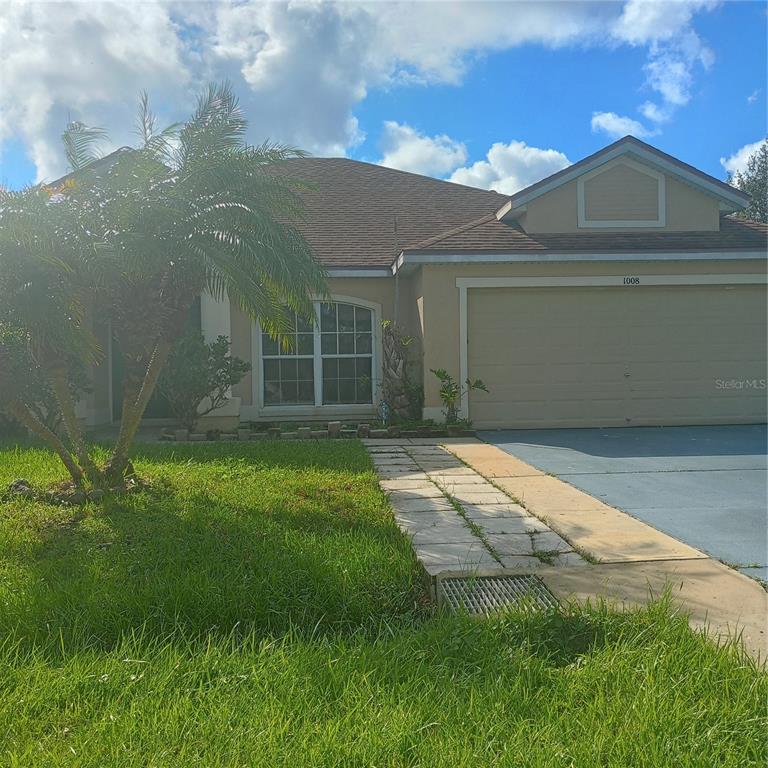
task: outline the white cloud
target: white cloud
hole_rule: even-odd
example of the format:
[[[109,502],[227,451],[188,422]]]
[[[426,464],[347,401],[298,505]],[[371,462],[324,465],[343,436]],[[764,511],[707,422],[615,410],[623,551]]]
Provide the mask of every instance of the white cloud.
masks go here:
[[[660,97],[661,105],[648,100],[639,106],[640,113],[647,119],[659,125],[670,120],[676,110],[690,102],[696,66],[700,66],[707,71],[714,62],[714,54],[704,43],[691,26],[695,14],[704,10],[710,10],[718,4],[715,0],[671,0],[663,3],[658,0],[630,0],[624,5],[621,15],[614,26],[613,34],[616,39],[632,45],[649,45],[648,56],[644,69],[646,76],[645,85]],[[630,118],[622,118],[630,121],[644,131],[646,136],[658,133],[658,129],[650,131]],[[595,129],[594,116],[591,125]]]
[[[747,101],[750,105],[751,104],[755,103],[758,99],[760,93],[760,89],[756,89],[747,97]]]
[[[720,163],[727,172],[732,174],[745,171],[749,158],[758,150],[765,140],[765,138],[752,143],[745,145],[731,155],[727,158],[723,157],[720,158]]]
[[[68,117],[108,128],[116,145],[129,142],[136,94],[145,87],[167,121],[183,117],[193,105],[195,93],[206,80],[230,78],[251,118],[253,141],[269,138],[320,153],[343,153],[362,138],[353,110],[371,89],[418,83],[458,84],[479,55],[528,43],[552,47],[573,46],[657,45],[650,65],[687,34],[694,14],[708,5],[701,2],[642,3],[632,0],[625,5],[589,0],[582,2],[459,3],[347,2],[179,2],[164,0],[148,3],[69,2],[4,3],[0,8],[0,140],[21,137],[42,178],[55,176],[65,168],[58,138]],[[690,91],[690,83],[681,72],[674,88],[655,69],[648,74],[651,89],[678,98]],[[703,50],[692,57],[702,62]]]
[[[571,164],[565,153],[552,149],[543,149],[530,146],[521,141],[513,141],[507,144],[495,142],[487,154],[487,159],[476,162],[467,167],[459,168],[451,175],[449,181],[493,190],[510,195]]]
[[[671,110],[667,107],[662,107],[655,103],[650,101],[647,101],[638,107],[640,112],[647,120],[657,123],[663,123],[668,121],[671,117]]]
[[[383,134],[380,143],[383,154],[379,164],[388,167],[428,175],[442,176],[448,173],[466,161],[467,153],[465,146],[446,135],[426,136],[418,132],[410,126],[387,120],[384,124]]]
[[[645,44],[674,38],[688,29],[696,12],[713,8],[718,4],[715,0],[668,0],[664,3],[657,0],[629,0],[625,5],[613,28],[613,35],[618,39],[634,45]]]
[[[650,49],[649,60],[645,66],[648,86],[659,94],[669,106],[678,107],[686,105],[690,100],[694,66],[699,64],[705,69],[709,69],[714,61],[714,55],[694,32],[689,32],[670,42],[653,44]]]
[[[650,129],[646,127],[638,121],[626,116],[621,116],[613,112],[594,112],[591,121],[591,128],[593,132],[604,132],[610,137],[616,139],[620,138],[626,135],[632,135],[639,138],[653,136],[657,131]]]
[[[62,153],[57,139],[69,116],[91,121],[102,116],[107,104],[112,115],[111,125],[118,141],[125,141],[130,131],[138,92],[141,87],[152,89],[171,104],[185,90],[189,76],[182,62],[183,44],[166,10],[151,4],[124,4],[116,15],[114,6],[98,3],[85,5],[4,3],[0,18],[0,82],[4,83],[0,97],[0,141],[16,134],[23,139],[40,178],[52,176],[62,170]],[[126,100],[132,103],[127,111],[123,106]]]

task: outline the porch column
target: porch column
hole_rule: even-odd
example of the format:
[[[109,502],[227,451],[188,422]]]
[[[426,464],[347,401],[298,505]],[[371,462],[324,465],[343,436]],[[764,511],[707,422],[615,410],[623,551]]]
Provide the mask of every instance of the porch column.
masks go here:
[[[207,292],[202,292],[201,297],[201,332],[206,342],[210,343],[216,340],[218,336],[225,336],[232,342],[231,327],[230,300],[226,294],[220,301]],[[231,389],[226,393],[229,399],[226,403],[203,419],[203,423],[228,430],[236,428],[239,422],[240,407],[241,397],[233,397]]]
[[[205,339],[209,343],[216,340],[219,335],[223,335],[231,340],[230,302],[226,294],[221,301],[215,299],[211,294],[204,292],[201,296],[201,331]]]

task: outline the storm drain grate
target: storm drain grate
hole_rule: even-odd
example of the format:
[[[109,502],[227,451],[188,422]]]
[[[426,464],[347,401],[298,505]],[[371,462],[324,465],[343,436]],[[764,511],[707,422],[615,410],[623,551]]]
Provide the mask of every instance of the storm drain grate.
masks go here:
[[[485,615],[510,606],[517,606],[545,609],[557,607],[558,602],[539,577],[529,575],[514,576],[461,578],[448,578],[438,581],[438,600],[453,610],[463,610],[472,615]]]

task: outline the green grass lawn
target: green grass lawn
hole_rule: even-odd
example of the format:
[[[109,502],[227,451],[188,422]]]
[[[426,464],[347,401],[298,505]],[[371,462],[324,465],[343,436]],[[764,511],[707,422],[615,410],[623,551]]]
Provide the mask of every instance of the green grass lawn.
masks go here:
[[[485,621],[432,613],[407,541],[398,533],[361,444],[346,442],[139,446],[134,463],[152,481],[151,489],[77,511],[19,499],[0,505],[0,765],[117,767],[258,766],[511,766],[676,766],[766,766],[766,675],[734,647],[717,649],[660,604],[632,615],[573,608],[550,614],[509,614]],[[0,489],[19,476],[43,485],[62,476],[57,463],[45,450],[0,446]]]

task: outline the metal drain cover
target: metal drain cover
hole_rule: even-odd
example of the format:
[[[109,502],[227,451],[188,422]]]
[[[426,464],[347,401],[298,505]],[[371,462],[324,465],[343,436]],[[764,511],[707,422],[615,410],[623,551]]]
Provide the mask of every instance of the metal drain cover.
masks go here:
[[[532,575],[460,578],[446,578],[439,581],[437,587],[438,602],[453,610],[463,610],[472,615],[485,615],[512,606],[521,606],[533,608],[547,609],[557,607],[558,603],[555,597],[547,588],[541,579]]]

